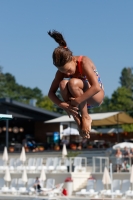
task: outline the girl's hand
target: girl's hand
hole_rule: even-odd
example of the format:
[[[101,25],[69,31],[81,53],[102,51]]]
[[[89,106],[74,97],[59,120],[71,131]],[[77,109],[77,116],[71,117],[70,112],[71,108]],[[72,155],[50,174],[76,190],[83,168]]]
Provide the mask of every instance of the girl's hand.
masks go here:
[[[69,115],[77,115],[78,114],[78,110],[80,110],[76,107],[75,107],[70,104],[69,105],[69,101],[68,103],[66,102],[61,102],[60,107],[66,111],[69,117],[71,116]]]
[[[71,97],[70,99],[69,97],[71,105],[77,107],[79,106],[79,104],[76,100],[76,98]]]

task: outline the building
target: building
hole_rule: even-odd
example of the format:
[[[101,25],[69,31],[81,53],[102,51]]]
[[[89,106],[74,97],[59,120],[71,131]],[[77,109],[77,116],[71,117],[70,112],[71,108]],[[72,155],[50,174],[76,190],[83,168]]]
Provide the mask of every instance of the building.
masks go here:
[[[53,132],[59,132],[59,128],[57,124],[51,126],[51,124],[45,124],[44,121],[45,121],[56,118],[62,115],[60,115],[60,114],[36,107],[35,104],[31,105],[21,103],[9,98],[3,98],[1,99],[0,100],[0,113],[3,114],[11,114],[13,115],[13,119],[8,121],[8,124],[6,124],[6,121],[0,121],[0,136],[1,146],[5,146],[7,137],[8,137],[8,140],[9,146],[12,141],[15,141],[19,143],[22,143],[22,141],[25,137],[30,138],[34,138],[37,142],[44,143],[45,143],[53,139]],[[46,134],[47,132],[49,135],[48,137]]]

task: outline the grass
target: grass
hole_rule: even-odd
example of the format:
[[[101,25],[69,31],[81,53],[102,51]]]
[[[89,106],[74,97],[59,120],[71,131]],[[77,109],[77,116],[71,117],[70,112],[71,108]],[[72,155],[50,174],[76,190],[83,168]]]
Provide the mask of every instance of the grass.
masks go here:
[[[70,157],[75,157],[79,155],[80,153],[81,152],[68,151],[68,156],[67,154],[68,159]]]

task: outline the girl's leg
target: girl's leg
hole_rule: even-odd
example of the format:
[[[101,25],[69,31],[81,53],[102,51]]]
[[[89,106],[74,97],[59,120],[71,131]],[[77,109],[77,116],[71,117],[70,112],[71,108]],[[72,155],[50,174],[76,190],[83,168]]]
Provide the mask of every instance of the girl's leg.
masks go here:
[[[81,128],[83,137],[85,137],[90,138],[89,133],[91,129],[91,124],[92,120],[88,114],[87,103],[88,102],[84,102],[82,103],[81,103],[79,107],[81,114],[81,120],[82,126]],[[74,78],[72,79],[68,82],[68,86],[69,90],[73,97],[76,97],[74,98],[81,96],[83,93],[84,85],[83,81],[79,79]]]
[[[83,134],[87,136],[87,137],[90,137],[86,135],[90,132],[91,128],[91,123],[92,121],[89,115],[88,114],[87,103],[89,103],[89,104],[94,106],[99,105],[102,101],[104,96],[104,92],[102,91],[101,91],[95,95],[86,102],[85,102],[81,104],[80,103],[80,108],[79,108],[81,113],[82,119],[82,126]],[[68,83],[68,87],[70,92],[72,96],[76,98],[77,97],[81,96],[83,93],[84,92],[88,89],[89,89],[89,83],[85,81],[85,82],[80,79],[74,78],[72,78]]]
[[[62,97],[63,98],[65,102],[69,102],[70,104],[70,102],[69,98],[72,97],[71,93],[69,92],[68,85],[68,80],[62,80],[60,83],[59,88],[60,86],[60,90]],[[81,125],[81,120],[79,115],[73,115],[74,118],[79,128],[79,132],[80,131]]]
[[[66,103],[67,101],[68,103],[70,96],[71,98],[71,95],[68,89],[68,80],[63,80],[61,81],[59,86],[62,97]]]

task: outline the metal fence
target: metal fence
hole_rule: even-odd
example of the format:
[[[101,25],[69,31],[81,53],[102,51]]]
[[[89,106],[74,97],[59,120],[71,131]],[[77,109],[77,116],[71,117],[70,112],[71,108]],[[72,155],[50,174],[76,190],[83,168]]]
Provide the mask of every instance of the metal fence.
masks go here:
[[[92,172],[95,173],[103,173],[105,165],[109,170],[109,166],[111,162],[112,164],[112,169],[115,174],[115,172],[118,173],[125,173],[123,172],[129,173],[131,171],[131,167],[133,163],[133,158],[129,157],[124,157],[118,158],[114,156],[110,156],[112,157],[93,157],[92,160]]]

